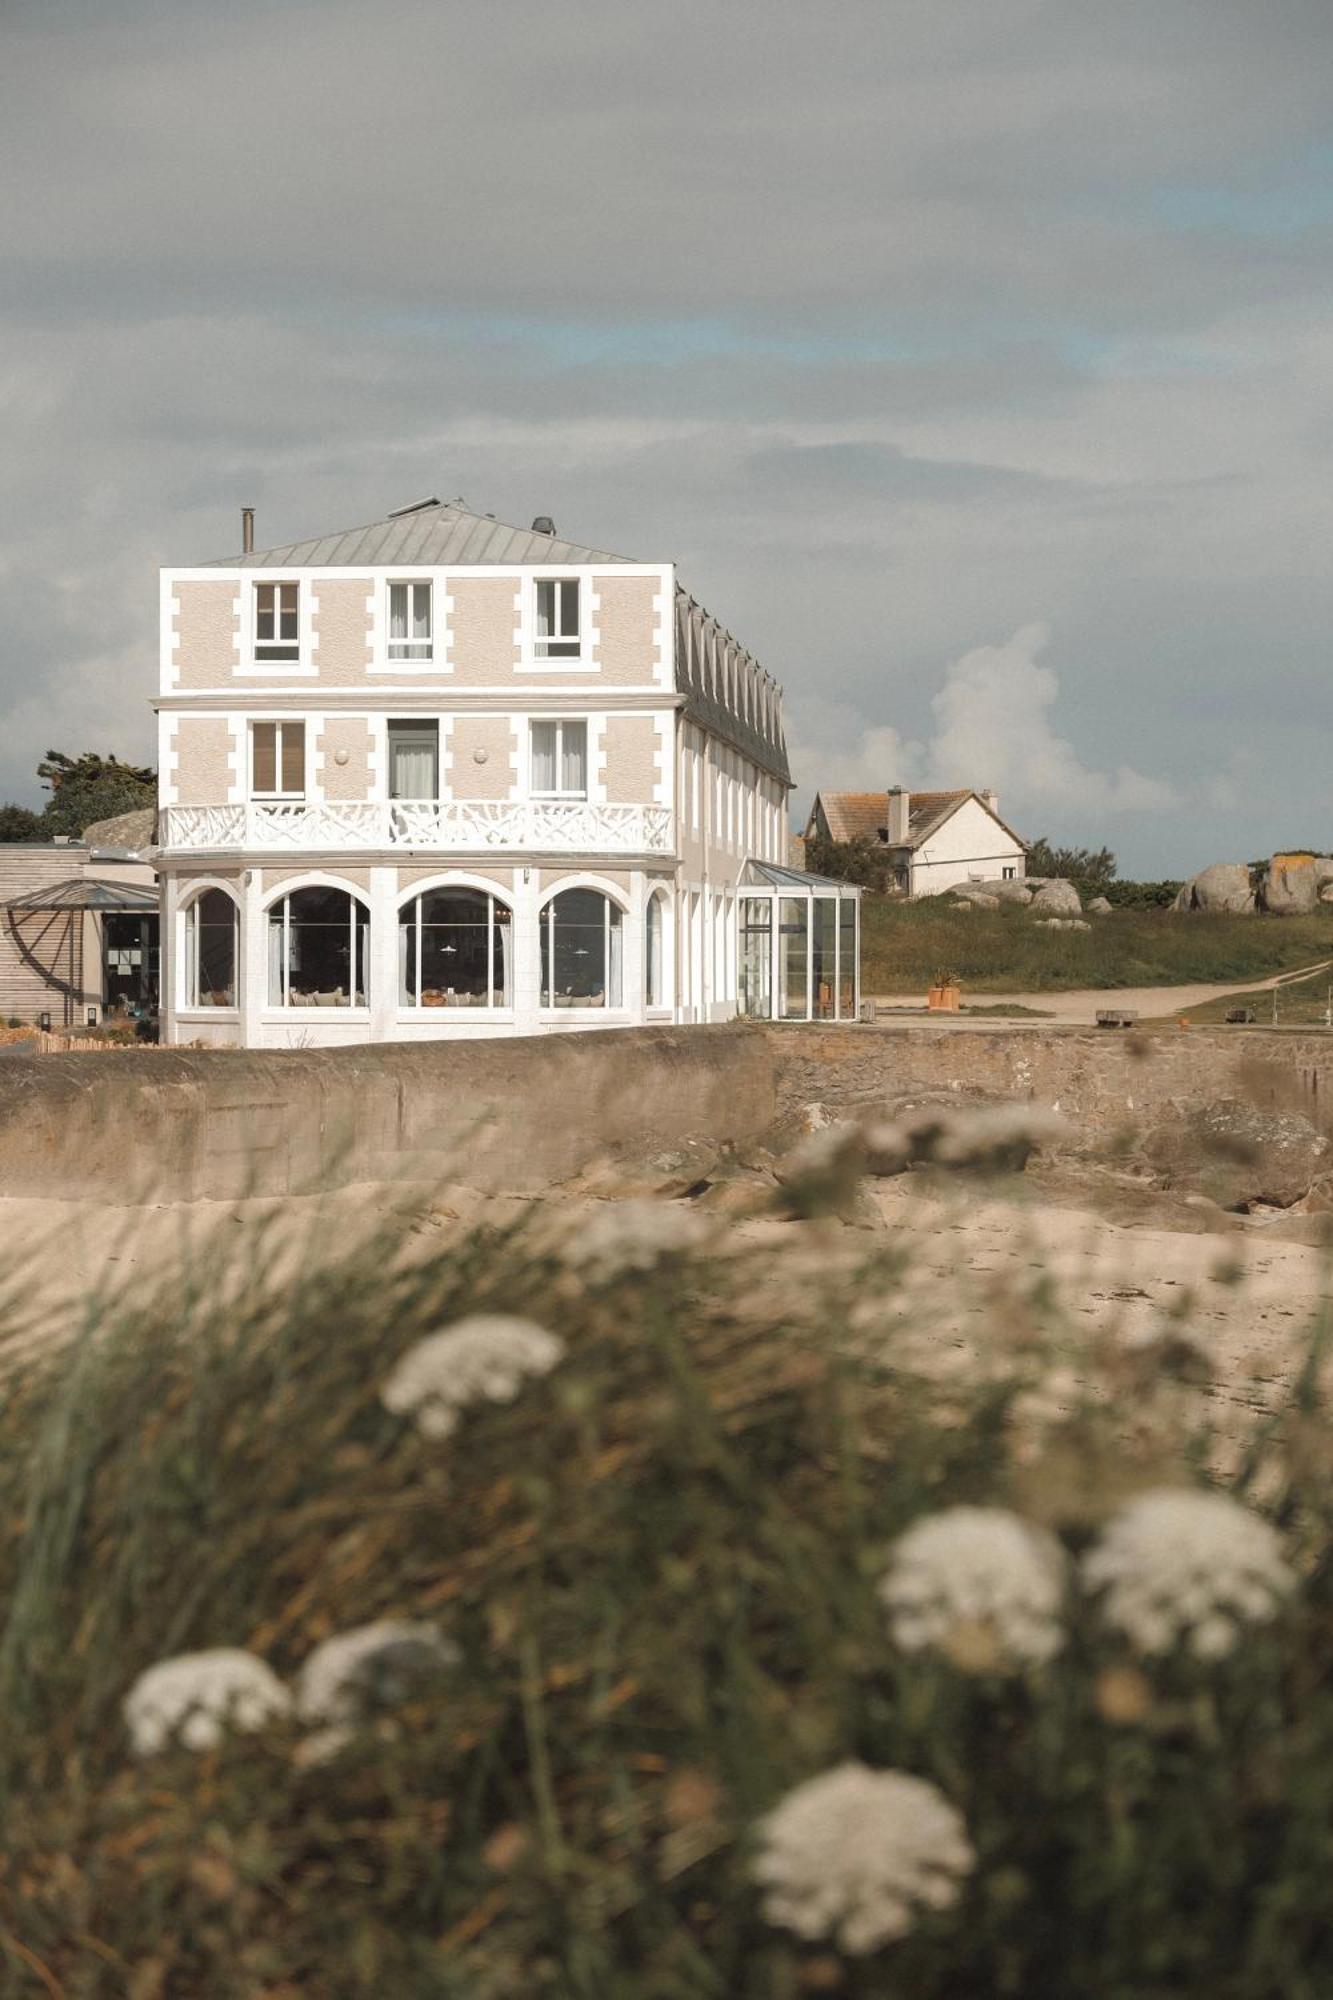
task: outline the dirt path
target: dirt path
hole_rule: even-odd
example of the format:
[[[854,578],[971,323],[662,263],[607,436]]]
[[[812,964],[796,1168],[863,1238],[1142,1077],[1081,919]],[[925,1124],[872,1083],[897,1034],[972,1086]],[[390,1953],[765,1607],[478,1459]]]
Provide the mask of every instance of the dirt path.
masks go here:
[[[1223,997],[1268,993],[1333,966],[1333,959],[1327,959],[1252,983],[1203,984],[1096,989],[1078,989],[1060,992],[979,993],[969,997],[975,1007],[1024,1006],[1044,1017],[1025,1024],[1037,1028],[1055,1022],[1063,1024],[1094,1025],[1099,1009],[1132,1009],[1145,1018],[1170,1018]],[[922,999],[919,994],[876,996],[877,1008],[922,1008]],[[937,1014],[930,1019],[953,1026],[990,1026],[996,1017]],[[1005,1023],[1006,1027],[1023,1027],[1022,1017]]]

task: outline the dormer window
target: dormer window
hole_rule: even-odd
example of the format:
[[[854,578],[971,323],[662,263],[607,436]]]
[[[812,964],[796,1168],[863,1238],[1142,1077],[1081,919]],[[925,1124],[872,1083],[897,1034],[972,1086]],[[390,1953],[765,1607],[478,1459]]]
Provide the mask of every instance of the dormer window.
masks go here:
[[[541,578],[536,581],[536,611],[535,654],[538,659],[578,658],[581,650],[580,609],[580,586],[578,578]]]
[[[254,656],[258,661],[298,661],[300,657],[299,632],[299,585],[295,582],[263,582],[254,585],[255,633]]]
[[[429,580],[416,581],[392,581],[388,587],[389,631],[388,656],[391,661],[430,661],[433,656],[432,587]]]

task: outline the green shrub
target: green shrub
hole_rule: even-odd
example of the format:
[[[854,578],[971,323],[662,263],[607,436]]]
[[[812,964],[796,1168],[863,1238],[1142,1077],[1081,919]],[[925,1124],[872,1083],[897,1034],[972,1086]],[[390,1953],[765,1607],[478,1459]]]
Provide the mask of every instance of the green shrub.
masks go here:
[[[6,1833],[0,1868],[0,1951],[12,1993],[457,1996],[457,2000],[796,2000],[812,1991],[936,2000],[1095,1994],[1109,2000],[1322,2000],[1333,1946],[1326,1877],[1333,1830],[1333,1494],[1326,1396],[1317,1366],[1240,1450],[1231,1484],[1249,1505],[1260,1492],[1300,1582],[1289,1602],[1214,1658],[1177,1646],[1143,1659],[1071,1582],[1052,1657],[1009,1671],[985,1619],[965,1619],[924,1650],[896,1643],[878,1587],[896,1536],[958,1502],[1015,1509],[1078,1558],[1128,1492],[1198,1481],[1214,1449],[1178,1333],[1134,1354],[1078,1346],[1037,1274],[1030,1297],[998,1296],[975,1369],[943,1369],[951,1302],[921,1288],[882,1239],[819,1222],[708,1242],[697,1252],[591,1283],[526,1232],[477,1234],[455,1251],[404,1271],[391,1246],[275,1289],[276,1242],[237,1304],[220,1311],[220,1272],[193,1266],[157,1302],[108,1304],[87,1342],[19,1382],[0,1413],[0,1645]],[[901,1940],[865,1956],[767,1922],[752,1873],[763,1819],[792,1788],[849,1760],[927,1779],[961,1816],[974,1858],[956,1905],[916,1916]],[[320,1762],[290,1720],[208,1751],[133,1758],[119,1714],[128,1687],[151,1663],[204,1646],[245,1646],[288,1679],[323,1637],[385,1615],[439,1621],[462,1652],[452,1680],[392,1705]],[[380,1385],[420,1335],[475,1309],[527,1314],[561,1336],[567,1358],[508,1403],[482,1402],[448,1438],[428,1438],[381,1406]],[[1051,1392],[1075,1352],[1088,1392]]]

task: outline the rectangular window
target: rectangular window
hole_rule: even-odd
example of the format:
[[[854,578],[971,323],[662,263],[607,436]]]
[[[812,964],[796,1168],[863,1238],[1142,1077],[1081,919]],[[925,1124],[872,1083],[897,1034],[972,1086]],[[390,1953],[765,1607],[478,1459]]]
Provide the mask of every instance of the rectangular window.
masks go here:
[[[582,718],[533,721],[531,728],[531,767],[530,790],[533,797],[571,798],[582,799],[587,797],[587,723]]]
[[[438,796],[438,721],[432,720],[390,720],[388,724],[388,757],[389,797],[396,800],[436,800]]]
[[[272,722],[254,722],[251,731],[251,795],[256,798],[302,798],[305,791],[305,726],[303,721],[284,720]]]
[[[580,617],[580,586],[578,578],[543,578],[536,581],[536,619],[535,652],[538,659],[578,658],[581,650]]]
[[[1016,866],[1004,866],[1002,869],[1002,879],[1007,880],[1012,880],[1016,878]]]
[[[294,582],[270,583],[255,583],[255,634],[254,655],[256,660],[297,661],[300,657],[299,634],[299,585]]]
[[[413,661],[429,661],[433,658],[432,586],[429,581],[391,582],[388,587],[389,619],[388,656],[390,660]]]

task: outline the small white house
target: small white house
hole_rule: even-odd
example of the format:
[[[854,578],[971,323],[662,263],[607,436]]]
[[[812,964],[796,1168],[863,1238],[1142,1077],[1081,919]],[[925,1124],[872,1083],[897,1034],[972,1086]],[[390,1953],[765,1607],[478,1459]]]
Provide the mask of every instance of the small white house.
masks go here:
[[[870,840],[889,848],[897,885],[913,898],[938,894],[968,882],[1022,879],[1026,871],[1026,845],[1000,817],[994,791],[956,790],[912,793],[898,786],[885,791],[868,793],[832,792],[816,794],[804,835],[839,842]]]

